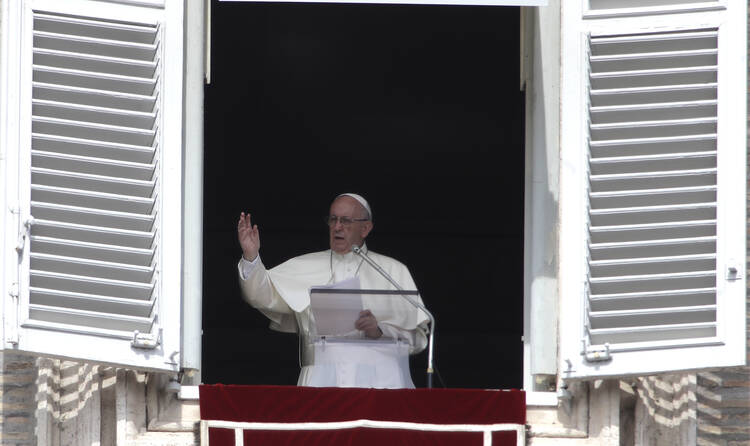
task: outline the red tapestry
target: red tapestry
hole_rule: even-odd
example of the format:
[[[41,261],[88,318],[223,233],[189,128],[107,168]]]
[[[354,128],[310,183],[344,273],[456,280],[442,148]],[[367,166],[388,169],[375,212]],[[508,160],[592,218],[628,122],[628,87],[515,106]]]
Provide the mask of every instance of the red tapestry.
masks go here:
[[[201,421],[203,419],[203,442],[208,441],[210,446],[235,446],[238,442],[245,445],[408,445],[420,444],[443,445],[467,445],[520,446],[519,439],[524,439],[525,415],[525,392],[516,390],[431,389],[400,389],[324,388],[277,386],[201,385],[200,390]]]

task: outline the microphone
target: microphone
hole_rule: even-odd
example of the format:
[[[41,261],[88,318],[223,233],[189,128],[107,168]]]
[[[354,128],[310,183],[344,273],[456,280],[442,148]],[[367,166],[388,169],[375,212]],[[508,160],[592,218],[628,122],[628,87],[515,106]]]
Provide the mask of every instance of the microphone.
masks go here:
[[[433,354],[435,323],[435,318],[423,305],[416,301],[409,295],[403,294],[402,297],[413,306],[424,312],[428,317],[430,321],[430,329],[428,345],[428,356],[427,379],[427,387],[432,389],[433,365]],[[383,268],[374,261],[357,245],[352,245],[351,250],[365,261],[377,271],[381,275],[386,279],[399,291],[405,291]]]

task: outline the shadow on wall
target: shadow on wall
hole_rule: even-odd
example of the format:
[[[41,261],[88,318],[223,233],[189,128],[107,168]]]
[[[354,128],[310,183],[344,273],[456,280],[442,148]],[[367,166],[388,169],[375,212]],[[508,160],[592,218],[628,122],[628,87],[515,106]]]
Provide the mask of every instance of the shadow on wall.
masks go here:
[[[32,418],[36,420],[34,431],[37,444],[42,446],[65,444],[96,444],[115,445],[119,438],[134,438],[145,429],[147,416],[145,386],[147,375],[131,370],[38,357],[34,371],[36,376],[36,411]]]
[[[696,374],[669,374],[636,378],[631,382],[624,381],[620,382],[621,394],[625,396],[621,402],[620,430],[621,444],[652,444],[687,445],[696,444],[696,434],[697,420],[696,416],[697,402],[696,394],[697,384]]]

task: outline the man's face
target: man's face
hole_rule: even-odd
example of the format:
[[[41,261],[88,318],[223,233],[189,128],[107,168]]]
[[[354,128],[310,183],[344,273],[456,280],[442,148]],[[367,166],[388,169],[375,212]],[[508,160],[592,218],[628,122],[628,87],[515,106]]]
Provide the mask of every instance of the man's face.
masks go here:
[[[360,246],[372,228],[372,221],[354,221],[349,225],[345,225],[339,220],[334,224],[329,226],[329,241],[331,250],[340,254],[344,254],[350,251],[352,245]],[[346,217],[352,220],[366,218],[367,213],[363,206],[353,198],[348,196],[343,196],[335,199],[330,208],[329,216]]]

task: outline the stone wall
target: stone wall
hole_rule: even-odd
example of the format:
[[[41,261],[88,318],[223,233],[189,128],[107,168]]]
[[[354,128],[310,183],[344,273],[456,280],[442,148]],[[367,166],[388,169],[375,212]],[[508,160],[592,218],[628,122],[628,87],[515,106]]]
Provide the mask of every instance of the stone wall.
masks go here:
[[[5,352],[0,354],[0,390],[2,397],[0,408],[0,446],[32,445],[45,446],[101,445],[156,446],[192,446],[198,444],[198,401],[180,401],[175,394],[165,391],[165,385],[169,380],[167,376],[91,364],[36,357]]]
[[[35,400],[37,373],[35,358],[17,354],[0,352],[0,394],[2,398],[0,404],[0,445],[31,445],[36,444],[35,433],[36,426],[34,413],[36,406]]]

